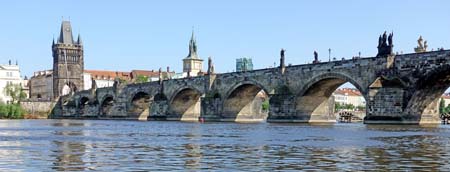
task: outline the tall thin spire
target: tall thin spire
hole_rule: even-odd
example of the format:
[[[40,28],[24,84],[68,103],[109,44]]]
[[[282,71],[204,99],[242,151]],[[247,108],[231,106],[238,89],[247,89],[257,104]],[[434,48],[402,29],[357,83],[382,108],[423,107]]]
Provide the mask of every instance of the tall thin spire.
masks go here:
[[[77,44],[82,45],[82,40],[81,39],[80,32],[78,35]]]
[[[192,33],[191,38],[189,44],[189,55],[185,58],[190,59],[188,58],[197,59],[199,58],[197,54],[197,47],[195,37],[194,30],[192,30]]]

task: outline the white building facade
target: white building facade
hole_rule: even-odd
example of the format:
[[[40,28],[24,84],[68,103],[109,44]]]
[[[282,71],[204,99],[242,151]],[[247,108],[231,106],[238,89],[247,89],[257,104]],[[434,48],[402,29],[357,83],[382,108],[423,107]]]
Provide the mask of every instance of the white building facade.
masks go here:
[[[5,65],[0,65],[0,103],[7,103],[11,101],[11,97],[10,97],[6,95],[4,90],[5,88],[8,84],[15,84],[22,85],[23,83],[20,72],[20,69],[18,65],[14,65],[10,63]]]
[[[360,92],[356,89],[352,88],[340,88],[333,93],[334,98],[336,103],[345,104],[351,104],[355,106],[365,106],[366,104],[366,102],[364,98]]]

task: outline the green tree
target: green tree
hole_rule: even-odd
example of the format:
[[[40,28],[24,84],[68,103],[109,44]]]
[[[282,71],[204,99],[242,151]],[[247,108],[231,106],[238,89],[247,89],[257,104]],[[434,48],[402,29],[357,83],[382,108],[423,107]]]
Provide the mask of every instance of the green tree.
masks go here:
[[[0,103],[0,118],[5,119],[22,119],[24,118],[25,110],[23,110],[19,104],[6,104]]]
[[[4,91],[5,95],[11,97],[11,103],[14,104],[19,103],[22,99],[26,98],[26,94],[27,93],[23,92],[22,86],[18,84],[7,84],[3,91]]]
[[[358,105],[360,106],[356,106],[356,109],[360,111],[364,111],[366,107],[363,105]]]
[[[442,113],[440,114],[445,113],[446,113],[445,101],[442,97],[440,100],[439,109],[439,113]]]
[[[119,83],[125,85],[129,84],[127,83],[129,82],[125,79],[118,77],[115,78],[118,79]]]
[[[354,110],[355,108],[356,107],[352,104],[347,104],[346,107],[347,110]]]
[[[335,110],[336,112],[342,109],[342,105],[338,102],[336,102],[335,105]]]
[[[357,107],[356,107],[352,104],[342,104],[338,102],[336,102],[335,105],[335,111],[346,110],[354,110],[355,108],[359,108]]]
[[[262,110],[266,112],[268,111],[270,106],[269,101],[267,98],[266,100],[262,102]]]
[[[141,75],[137,75],[137,77],[135,81],[137,83],[144,83],[149,81],[149,77],[147,76]]]

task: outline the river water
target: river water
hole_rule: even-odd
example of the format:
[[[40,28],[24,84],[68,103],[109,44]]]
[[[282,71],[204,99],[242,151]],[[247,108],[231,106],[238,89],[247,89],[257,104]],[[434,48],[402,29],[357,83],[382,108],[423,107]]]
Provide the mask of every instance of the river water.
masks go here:
[[[395,170],[408,171],[413,170],[450,171],[450,126],[429,127],[408,126],[365,125],[360,123],[325,125],[258,123],[254,124],[226,123],[205,123],[122,121],[103,120],[2,120],[0,124],[0,171],[86,171],[90,170],[103,171],[169,171],[173,170],[194,171],[232,171],[237,170],[250,171],[297,170],[345,171],[374,170],[378,171]]]

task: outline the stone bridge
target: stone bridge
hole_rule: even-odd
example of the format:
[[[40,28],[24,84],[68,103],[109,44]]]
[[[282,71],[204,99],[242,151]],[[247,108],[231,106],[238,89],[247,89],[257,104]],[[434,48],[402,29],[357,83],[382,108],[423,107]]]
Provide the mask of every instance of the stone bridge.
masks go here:
[[[367,101],[365,123],[387,123],[404,124],[439,123],[438,100],[450,84],[450,50],[445,50],[428,52],[399,55],[390,55],[310,64],[287,66],[242,72],[225,73],[178,79],[167,80],[137,84],[117,84],[113,87],[94,89],[78,92],[70,96],[62,96],[53,110],[52,118],[138,119],[145,120],[170,120],[197,121],[200,117],[207,121],[258,121],[267,120],[267,122],[335,122],[334,105],[330,98],[333,92],[344,83],[349,82],[359,89]],[[268,99],[269,107],[267,111],[262,108],[263,102]]]

